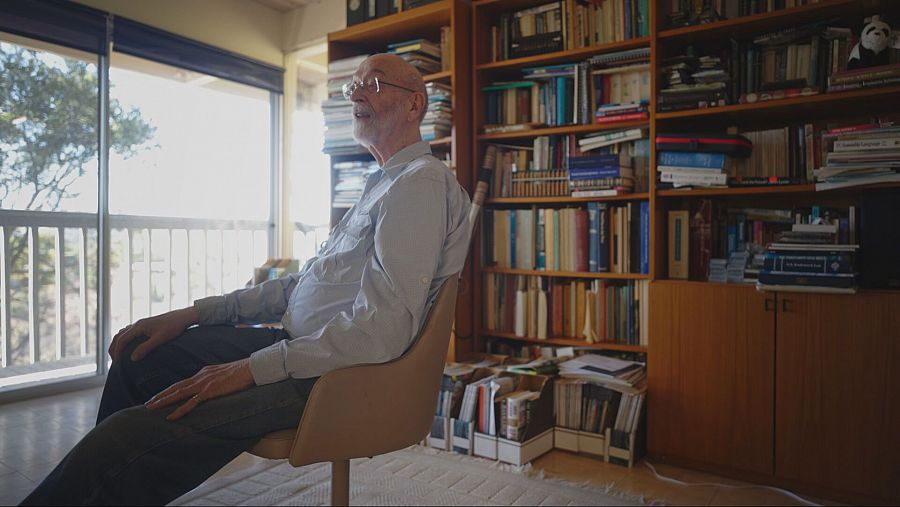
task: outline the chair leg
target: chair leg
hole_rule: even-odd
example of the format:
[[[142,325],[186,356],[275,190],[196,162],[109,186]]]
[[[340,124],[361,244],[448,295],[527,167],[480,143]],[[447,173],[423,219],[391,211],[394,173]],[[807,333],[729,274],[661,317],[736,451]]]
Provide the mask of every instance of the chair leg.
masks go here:
[[[349,460],[332,461],[331,501],[331,506],[349,506],[349,486],[350,464]]]

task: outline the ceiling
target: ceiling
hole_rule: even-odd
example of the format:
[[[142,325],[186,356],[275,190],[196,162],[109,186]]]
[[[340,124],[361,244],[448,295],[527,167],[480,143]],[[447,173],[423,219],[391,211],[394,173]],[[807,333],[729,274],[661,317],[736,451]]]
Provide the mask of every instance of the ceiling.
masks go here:
[[[318,2],[323,0],[254,0],[257,2],[280,12],[287,12],[309,4]]]

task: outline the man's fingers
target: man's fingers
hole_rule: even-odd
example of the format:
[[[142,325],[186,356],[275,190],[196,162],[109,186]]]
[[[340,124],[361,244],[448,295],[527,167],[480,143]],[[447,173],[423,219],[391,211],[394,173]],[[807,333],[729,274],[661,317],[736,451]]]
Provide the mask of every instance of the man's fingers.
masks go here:
[[[200,405],[201,401],[198,396],[199,395],[194,395],[165,418],[169,421],[175,421],[187,414]]]
[[[142,359],[150,352],[160,345],[160,341],[155,335],[143,343],[138,346],[134,351],[131,356],[131,361],[138,361]]]
[[[166,406],[183,400],[189,398],[201,390],[200,382],[195,376],[178,382],[170,386],[153,397],[145,404],[149,409],[154,409]]]
[[[127,344],[140,332],[138,328],[132,325],[128,325],[119,332],[114,338],[110,346],[110,355],[114,361],[119,359],[120,354]]]

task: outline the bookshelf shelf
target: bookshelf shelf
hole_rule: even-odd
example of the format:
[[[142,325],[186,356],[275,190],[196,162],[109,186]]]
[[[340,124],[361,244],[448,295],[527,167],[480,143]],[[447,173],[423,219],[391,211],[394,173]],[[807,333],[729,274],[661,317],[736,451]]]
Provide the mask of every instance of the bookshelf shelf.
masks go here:
[[[453,74],[453,69],[432,74],[424,75],[423,79],[426,83],[430,81],[449,81]]]
[[[547,65],[569,62],[576,62],[598,54],[650,46],[650,37],[644,37],[624,41],[548,53],[532,56],[480,64],[475,68],[480,71],[517,69],[525,67]]]
[[[329,43],[348,43],[363,44],[367,46],[384,46],[389,43],[420,37],[423,31],[430,31],[439,30],[441,26],[451,25],[451,9],[455,0],[442,0],[417,8],[400,12],[355,25],[340,31],[329,33]]]
[[[481,330],[482,336],[506,339],[532,343],[559,346],[585,347],[600,350],[607,350],[642,353],[647,353],[647,347],[638,345],[633,345],[603,342],[599,343],[589,343],[583,340],[568,338],[551,338],[543,339],[528,337],[524,337],[509,333],[487,330]]]
[[[838,116],[845,114],[855,114],[874,103],[880,103],[887,109],[896,110],[900,105],[896,98],[900,92],[900,86],[893,86],[832,93],[825,93],[802,97],[797,97],[766,101],[750,104],[738,104],[711,108],[672,112],[658,112],[655,116],[657,122],[668,122],[674,120],[713,120],[734,124],[749,124],[761,121],[771,121],[772,115],[776,113],[781,117],[802,117],[808,120],[812,120]]]
[[[453,136],[448,136],[439,139],[429,140],[429,144],[434,147],[437,146],[448,146],[452,144],[453,140]]]
[[[477,139],[481,141],[486,141],[506,139],[530,138],[540,136],[556,135],[579,134],[585,134],[610,130],[616,130],[630,128],[649,128],[649,120],[641,120],[639,121],[625,121],[612,123],[581,125],[570,125],[555,127],[538,128],[527,130],[486,134],[478,134]]]
[[[649,193],[632,193],[615,196],[601,197],[588,197],[584,198],[572,197],[500,197],[490,198],[486,200],[486,204],[574,204],[592,202],[621,201],[638,200],[644,200],[649,198]]]
[[[687,44],[731,38],[739,39],[753,36],[763,33],[801,25],[813,21],[833,16],[844,16],[861,12],[859,1],[853,0],[825,0],[819,3],[777,10],[773,12],[739,17],[706,24],[663,30],[658,33],[659,41],[666,44]]]
[[[588,272],[551,271],[543,270],[530,270],[507,268],[487,267],[483,267],[481,271],[485,273],[496,273],[501,274],[524,275],[569,278],[607,279],[618,280],[649,280],[649,275],[632,273]]]

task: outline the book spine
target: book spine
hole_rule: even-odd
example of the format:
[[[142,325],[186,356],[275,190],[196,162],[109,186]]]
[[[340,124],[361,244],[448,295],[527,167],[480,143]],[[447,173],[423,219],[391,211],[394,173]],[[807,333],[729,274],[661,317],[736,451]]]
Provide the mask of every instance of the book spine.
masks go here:
[[[601,117],[595,117],[595,123],[611,123],[615,122],[626,121],[643,120],[649,117],[647,112],[641,112],[637,113],[630,113],[622,115],[607,116]]]
[[[662,151],[658,153],[658,165],[671,166],[720,169],[724,167],[725,159],[725,154],[721,153],[682,152]]]
[[[774,285],[818,286],[821,287],[844,288],[853,288],[856,284],[856,276],[850,276],[823,275],[787,274],[778,274],[764,271],[759,274],[759,282],[763,284]]]
[[[853,265],[849,256],[843,255],[793,255],[770,252],[765,256],[763,268],[769,272],[787,272],[817,274],[841,274],[852,273]]]
[[[643,274],[649,274],[649,253],[650,231],[650,225],[649,202],[643,200],[640,204],[640,224],[641,228],[640,243],[640,272]]]
[[[598,250],[599,240],[598,236],[599,218],[599,203],[595,202],[589,202],[587,206],[589,226],[588,239],[589,250],[588,269],[591,272],[598,272]]]
[[[609,271],[609,254],[610,248],[609,244],[608,207],[606,203],[597,203],[597,215],[598,219],[597,230],[597,272],[604,272]]]

